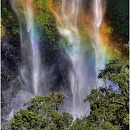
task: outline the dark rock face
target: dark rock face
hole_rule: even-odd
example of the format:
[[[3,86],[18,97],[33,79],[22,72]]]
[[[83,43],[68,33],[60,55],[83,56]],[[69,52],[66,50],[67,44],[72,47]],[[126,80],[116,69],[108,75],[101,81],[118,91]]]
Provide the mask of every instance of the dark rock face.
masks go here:
[[[1,70],[2,74],[1,72],[2,82],[2,90],[8,89],[10,85],[10,82],[14,80],[17,77],[18,73],[18,67],[20,64],[21,59],[20,48],[20,42],[15,45],[10,41],[10,37],[9,39],[6,35],[2,40],[1,57],[2,55],[1,60]],[[19,39],[18,40],[19,42]]]
[[[2,87],[2,91],[8,89],[10,86],[10,82],[14,80],[17,77],[18,73],[18,66],[20,65],[21,59],[20,44],[19,27],[18,21],[12,9],[10,1],[6,0],[3,0],[2,3],[2,27],[5,29],[4,34],[4,35],[1,40],[1,69]]]
[[[13,11],[11,6],[10,1],[6,0],[2,0],[2,28],[4,28],[5,29],[1,39],[1,86],[2,94],[1,92],[2,100],[2,105],[1,103],[2,111],[2,123],[3,121],[5,116],[11,112],[8,110],[11,110],[11,105],[10,107],[11,101],[12,103],[11,97],[15,97],[15,92],[12,92],[12,91],[15,87],[17,92],[17,88],[20,84],[20,82],[18,78],[19,74],[19,69],[21,61],[21,47],[20,43],[19,26],[18,21]]]
[[[2,105],[1,103],[2,111],[2,120],[3,122],[3,118],[6,114],[6,109],[5,111],[6,106],[10,104],[11,102],[11,101],[10,97],[14,97],[16,95],[12,93],[11,92],[11,91],[19,86],[20,84],[18,77],[19,75],[19,67],[21,62],[20,41],[18,34],[16,40],[14,35],[11,35],[13,36],[6,34],[2,39],[1,45],[2,43],[1,50],[1,82],[2,88],[1,86],[2,94],[1,92],[2,100]],[[8,109],[7,110],[8,112]]]

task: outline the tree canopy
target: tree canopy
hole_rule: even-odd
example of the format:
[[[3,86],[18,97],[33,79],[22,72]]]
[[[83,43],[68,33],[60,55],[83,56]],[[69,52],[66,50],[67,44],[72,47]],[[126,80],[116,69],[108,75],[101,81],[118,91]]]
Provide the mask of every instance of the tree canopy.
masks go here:
[[[59,107],[62,102],[64,98],[63,93],[59,92],[50,93],[48,96],[43,96],[45,97],[39,96],[32,98],[27,104],[27,109],[23,110],[21,110],[15,114],[11,122],[3,126],[3,130],[17,130],[21,129],[34,130],[43,130],[41,129],[50,130],[104,130],[128,130],[129,128],[129,101],[128,80],[128,75],[129,69],[128,62],[124,60],[120,59],[114,59],[109,62],[103,71],[102,69],[98,77],[103,79],[105,84],[105,86],[103,86],[97,89],[91,90],[91,91],[90,95],[84,100],[90,102],[91,111],[89,116],[88,117],[84,117],[80,119],[76,119],[74,122],[71,114],[63,112],[62,113],[59,111]],[[111,80],[111,84],[107,85],[107,80]]]

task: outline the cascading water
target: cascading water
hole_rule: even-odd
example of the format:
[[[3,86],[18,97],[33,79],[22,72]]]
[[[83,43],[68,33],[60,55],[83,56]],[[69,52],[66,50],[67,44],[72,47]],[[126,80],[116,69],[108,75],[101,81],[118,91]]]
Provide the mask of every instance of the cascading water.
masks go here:
[[[99,83],[99,80],[97,80],[97,76],[99,72],[99,70],[104,68],[105,62],[105,56],[102,51],[102,46],[99,34],[99,29],[102,22],[105,9],[105,0],[93,0],[93,14],[94,18],[92,31],[93,29],[92,37],[91,41],[84,44],[85,41],[82,40],[82,36],[80,35],[81,31],[79,25],[79,21],[80,10],[82,6],[82,0],[62,0],[61,10],[58,12],[62,13],[58,16],[55,12],[52,11],[57,17],[59,24],[57,24],[59,32],[63,37],[67,39],[68,43],[66,48],[66,52],[68,55],[72,66],[69,72],[69,79],[72,96],[73,97],[69,97],[69,101],[72,98],[72,104],[65,110],[70,112],[73,115],[74,119],[89,115],[90,111],[90,107],[88,102],[84,103],[83,101],[89,94],[91,89],[96,87]],[[32,97],[38,95],[42,95],[47,94],[47,88],[41,89],[41,80],[44,80],[44,77],[42,77],[42,67],[41,63],[40,52],[38,42],[39,44],[39,38],[37,33],[36,26],[33,14],[32,1],[28,0],[22,1],[23,0],[16,1],[18,0],[12,0],[12,4],[13,8],[17,15],[19,19],[20,27],[21,42],[22,54],[23,60],[22,58],[21,74],[22,88],[21,92],[15,98],[12,104],[14,104],[11,113],[10,111],[11,116],[28,100]]]
[[[105,6],[105,1],[98,0],[94,0],[93,3],[94,20],[93,25],[93,36],[91,45],[89,45],[87,51],[84,48],[84,47],[81,35],[80,37],[79,25],[78,21],[80,8],[82,4],[82,0],[73,0],[65,1],[67,0],[62,0],[62,5],[59,24],[58,23],[58,27],[60,34],[68,40],[68,48],[70,49],[66,49],[66,51],[69,56],[70,60],[72,64],[72,68],[71,68],[69,76],[70,76],[70,83],[72,95],[72,105],[69,110],[73,116],[75,118],[79,117],[79,118],[86,115],[89,115],[90,110],[89,106],[89,102],[85,103],[83,101],[87,96],[92,88],[96,88],[96,86],[98,86],[101,81],[98,80],[97,77],[100,69],[104,69],[103,68],[105,64],[105,57],[103,54],[102,50],[102,46],[99,34],[99,28],[103,19],[103,17],[105,9],[103,6]],[[59,21],[59,16],[58,19]],[[88,54],[90,55],[85,55]]]
[[[38,32],[37,29],[36,24],[34,24],[34,20],[32,4],[32,0],[24,0],[26,1],[18,0],[12,0],[12,6],[14,10],[18,17],[20,26],[20,37],[21,43],[22,61],[20,70],[21,74],[20,78],[19,78],[21,82],[21,86],[18,86],[18,88],[12,88],[11,92],[9,92],[9,97],[11,100],[8,105],[7,103],[8,109],[6,106],[5,108],[7,109],[5,113],[3,118],[6,120],[10,120],[15,112],[16,112],[21,108],[23,107],[24,103],[25,103],[31,98],[38,95],[44,95],[46,92],[46,88],[41,88],[41,81],[43,86],[44,75],[43,77],[43,69],[41,63],[40,53],[39,44],[39,37],[37,33]],[[40,91],[44,89],[44,93],[43,91]],[[13,94],[14,96],[11,95]],[[42,82],[41,80],[42,78]]]
[[[87,78],[86,74],[85,73],[83,73],[87,71],[83,69],[87,69],[85,66],[85,53],[82,48],[81,43],[77,21],[78,23],[79,8],[80,10],[81,1],[79,0],[69,0],[71,1],[62,0],[61,18],[64,24],[64,26],[58,26],[59,31],[61,35],[65,37],[68,41],[68,47],[69,49],[65,51],[68,53],[70,60],[72,64],[72,67],[69,74],[70,78],[70,83],[72,95],[72,106],[68,109],[71,109],[68,111],[70,111],[74,118],[81,117],[89,114],[89,107],[88,109],[89,104],[87,102],[86,105],[83,101],[86,97],[87,93],[89,93],[89,91],[87,88],[88,85],[87,84],[86,78]]]
[[[24,29],[23,24],[21,18],[20,18],[22,14],[19,14],[18,9],[18,7],[16,6],[13,7],[15,11],[18,16],[21,27],[21,36],[22,52],[23,58],[22,62],[23,62],[21,69],[21,74],[23,83],[29,91],[31,91],[34,96],[38,95],[39,86],[40,80],[41,75],[40,74],[42,67],[41,68],[40,52],[38,42],[38,34],[36,32],[36,27],[34,25],[34,18],[33,13],[32,2],[31,0],[27,0],[24,2],[21,1],[22,8],[23,8],[26,25],[26,30]],[[12,1],[14,4],[15,5],[19,4],[17,2],[19,1]]]
[[[31,44],[31,48],[30,48],[32,52],[32,56],[31,57],[32,61],[32,65],[31,69],[32,73],[32,81],[33,91],[34,95],[37,95],[38,94],[38,90],[40,75],[40,67],[41,69],[40,64],[41,66],[40,58],[40,54],[39,49],[38,42],[36,38],[35,30],[34,25],[34,20],[33,15],[31,11],[32,7],[31,8],[32,4],[30,0],[28,0],[27,3],[27,11],[26,15],[27,27],[27,31],[28,31]]]
[[[93,0],[93,12],[94,16],[93,29],[93,40],[92,44],[95,50],[96,58],[96,70],[97,74],[96,75],[98,76],[100,70],[103,69],[106,61],[105,60],[105,52],[103,52],[104,50],[102,44],[101,44],[102,42],[100,38],[99,32],[100,26],[103,20],[103,18],[105,11],[105,6],[106,0]],[[97,83],[99,85],[103,84],[101,82],[101,81],[98,80]]]

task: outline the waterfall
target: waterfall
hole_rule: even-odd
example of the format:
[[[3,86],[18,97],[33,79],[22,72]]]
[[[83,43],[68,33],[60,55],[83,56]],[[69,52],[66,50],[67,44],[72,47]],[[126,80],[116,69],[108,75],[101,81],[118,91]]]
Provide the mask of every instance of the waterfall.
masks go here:
[[[32,59],[32,63],[30,64],[32,64],[31,68],[32,74],[32,83],[33,91],[34,95],[38,95],[39,80],[40,78],[40,67],[41,69],[40,64],[41,66],[40,55],[39,48],[37,39],[36,38],[37,33],[36,35],[34,25],[34,20],[33,15],[31,11],[32,7],[32,4],[30,0],[28,0],[27,3],[26,19],[27,23],[27,30],[29,34],[29,38],[31,43],[31,47],[30,49],[32,52],[32,54],[30,58]]]
[[[34,96],[39,95],[38,94],[40,79],[41,74],[40,73],[42,68],[41,63],[40,53],[38,40],[38,35],[36,31],[36,28],[34,24],[34,19],[33,12],[32,1],[30,0],[23,1],[25,2],[19,1],[22,3],[18,3],[18,1],[11,1],[14,3],[13,8],[15,11],[19,19],[20,27],[21,42],[22,54],[22,58],[21,75],[21,79],[23,83],[27,90],[31,92]],[[23,14],[18,11],[18,9],[19,9],[23,10],[24,13]],[[19,6],[16,4],[18,4],[22,5],[22,9],[20,7],[16,7]],[[25,18],[25,23],[23,23],[22,19]],[[24,26],[26,26],[26,30],[25,28]]]
[[[9,107],[5,107],[6,109],[5,113],[4,111],[2,119],[3,118],[6,120],[11,120],[11,119],[16,112],[21,108],[23,108],[25,103],[29,101],[29,99],[35,96],[40,95],[45,95],[46,93],[46,89],[44,85],[44,74],[41,62],[40,52],[39,43],[39,36],[38,32],[37,23],[35,23],[35,20],[33,14],[32,0],[24,0],[26,1],[18,0],[13,0],[11,1],[12,7],[17,16],[19,21],[20,31],[21,50],[22,60],[20,67],[20,74],[22,74],[18,77],[17,77],[20,81],[19,86],[16,87],[12,86],[8,92],[8,97],[5,95],[8,99],[6,100],[10,100],[5,104]]]
[[[88,87],[85,77],[86,79],[86,74],[83,72],[87,71],[83,69],[86,69],[85,64],[85,55],[83,50],[82,49],[80,37],[78,27],[78,18],[81,2],[81,0],[73,0],[65,1],[67,0],[62,0],[61,16],[61,20],[63,21],[64,26],[58,26],[58,27],[60,34],[68,40],[68,48],[70,49],[66,50],[66,51],[69,56],[70,61],[72,65],[71,69],[69,73],[70,84],[72,95],[72,104],[69,109],[69,112],[73,115],[74,119],[78,117],[80,118],[81,117],[89,114],[89,103],[84,103],[83,101],[86,97],[89,90],[87,89],[87,85]]]
[[[101,81],[97,79],[98,73],[99,75],[99,70],[104,68],[105,63],[105,57],[103,54],[102,50],[102,46],[99,34],[99,29],[103,19],[103,17],[105,10],[105,0],[104,1],[100,0],[93,0],[93,13],[94,19],[93,26],[92,31],[93,29],[93,37],[90,42],[87,51],[85,50],[84,49],[82,38],[80,35],[80,30],[78,22],[80,13],[80,10],[82,6],[82,1],[80,0],[72,0],[66,1],[68,0],[62,0],[62,5],[61,10],[60,19],[59,23],[63,23],[58,25],[58,27],[60,34],[68,40],[68,48],[70,48],[66,50],[66,52],[69,56],[70,61],[72,65],[72,67],[69,74],[70,84],[72,95],[72,104],[69,111],[73,115],[74,119],[78,117],[78,118],[89,115],[90,110],[88,102],[84,103],[83,100],[89,95],[91,88],[95,88],[99,85]],[[93,55],[95,55],[95,58],[93,58]],[[88,54],[90,55],[85,55]]]
[[[72,96],[68,97],[72,104],[67,104],[66,108],[65,108],[67,112],[69,112],[73,115],[74,119],[83,117],[84,116],[88,116],[90,112],[90,107],[89,102],[84,103],[84,99],[90,94],[90,90],[94,88],[98,85],[100,85],[100,80],[96,79],[99,73],[99,70],[104,68],[105,62],[105,56],[103,52],[103,48],[99,33],[100,31],[100,26],[102,22],[105,11],[105,0],[93,0],[92,3],[93,17],[92,38],[89,42],[87,41],[83,41],[83,36],[80,34],[82,30],[80,30],[79,23],[80,19],[79,18],[80,13],[80,9],[82,9],[82,0],[62,0],[61,7],[58,15],[52,11],[57,17],[57,21],[59,20],[59,23],[57,22],[57,26],[58,30],[62,37],[66,38],[68,42],[65,48],[65,51],[69,58],[70,63],[71,67],[69,71],[69,83]],[[21,46],[22,54],[22,62],[20,70],[21,70],[21,77],[20,79],[22,84],[22,88],[13,100],[11,105],[13,106],[12,110],[9,115],[10,119],[16,111],[23,106],[23,104],[31,98],[37,95],[42,95],[47,94],[47,88],[41,88],[44,84],[43,68],[41,62],[39,42],[39,38],[37,29],[33,13],[32,0],[12,0],[12,6],[19,19],[20,29]]]
[[[100,26],[103,20],[103,18],[105,11],[105,6],[106,0],[93,0],[93,15],[94,13],[93,17],[94,15],[93,30],[93,35],[94,35],[92,44],[95,50],[96,58],[96,70],[97,74],[96,75],[98,76],[100,70],[104,68],[106,60],[105,62],[105,53],[103,48],[101,39],[100,38],[99,32]],[[99,85],[101,85],[102,84],[100,80],[98,80],[97,83]]]

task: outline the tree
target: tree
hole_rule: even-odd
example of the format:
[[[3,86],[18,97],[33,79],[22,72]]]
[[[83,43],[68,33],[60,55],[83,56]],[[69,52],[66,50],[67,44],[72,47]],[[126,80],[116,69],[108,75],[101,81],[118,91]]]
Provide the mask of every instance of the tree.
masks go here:
[[[128,121],[129,105],[129,64],[127,60],[125,59],[117,59],[115,60],[111,60],[109,64],[106,65],[105,69],[101,71],[100,75],[99,73],[99,78],[103,78],[106,83],[108,79],[109,80],[118,85],[119,89],[118,87],[118,91],[114,96],[116,100],[115,104],[120,105],[120,107],[118,107],[115,114],[116,114],[118,123],[124,130],[128,129],[129,124]]]
[[[106,66],[104,70],[101,70],[101,71],[98,77],[103,79],[105,84],[106,85],[95,90],[91,90],[91,91],[90,95],[84,100],[90,102],[91,111],[89,116],[88,117],[84,117],[81,119],[76,119],[76,120],[72,122],[73,119],[71,115],[67,113],[60,113],[59,111],[59,107],[62,102],[64,98],[63,94],[61,92],[51,93],[47,96],[43,97],[39,96],[36,97],[31,99],[27,105],[27,109],[25,110],[21,110],[14,115],[14,117],[11,122],[3,127],[4,130],[8,130],[12,129],[14,130],[23,129],[42,130],[40,129],[53,130],[87,130],[125,130],[129,129],[129,103],[128,78],[129,70],[128,61],[121,59],[114,59],[116,60],[111,60]],[[107,81],[111,81],[111,84],[107,85]]]
[[[81,119],[77,119],[73,124],[71,130],[80,130],[82,127],[83,129],[82,130],[128,130],[129,128],[129,121],[128,117],[129,113],[129,96],[128,77],[129,71],[128,61],[121,59],[113,59],[115,60],[111,60],[106,66],[105,69],[101,71],[98,77],[103,79],[105,83],[105,87],[99,87],[101,88],[95,90],[91,90],[91,92],[89,96],[87,97],[85,101],[89,101],[90,103],[91,110],[90,115],[86,118]],[[107,84],[108,80],[112,82],[109,86]]]
[[[31,99],[28,104],[28,106],[26,110],[21,110],[14,115],[14,117],[10,123],[5,125],[3,128],[5,130],[17,130],[21,129],[34,130],[39,130],[43,129],[50,130],[63,130],[67,129],[72,122],[72,117],[70,114],[63,112],[64,113],[59,113],[58,108],[59,110],[59,105],[61,104],[64,97],[62,93],[61,92],[57,92],[55,93],[51,93],[47,96],[43,97],[39,96],[36,97]]]
[[[110,19],[111,23],[111,27],[113,27],[113,38],[114,36],[117,40],[121,38],[122,39],[126,41],[124,42],[128,42],[129,38],[129,16],[128,18],[129,14],[129,1],[127,0],[121,0],[115,1],[111,0],[107,0],[107,6],[106,17]]]

